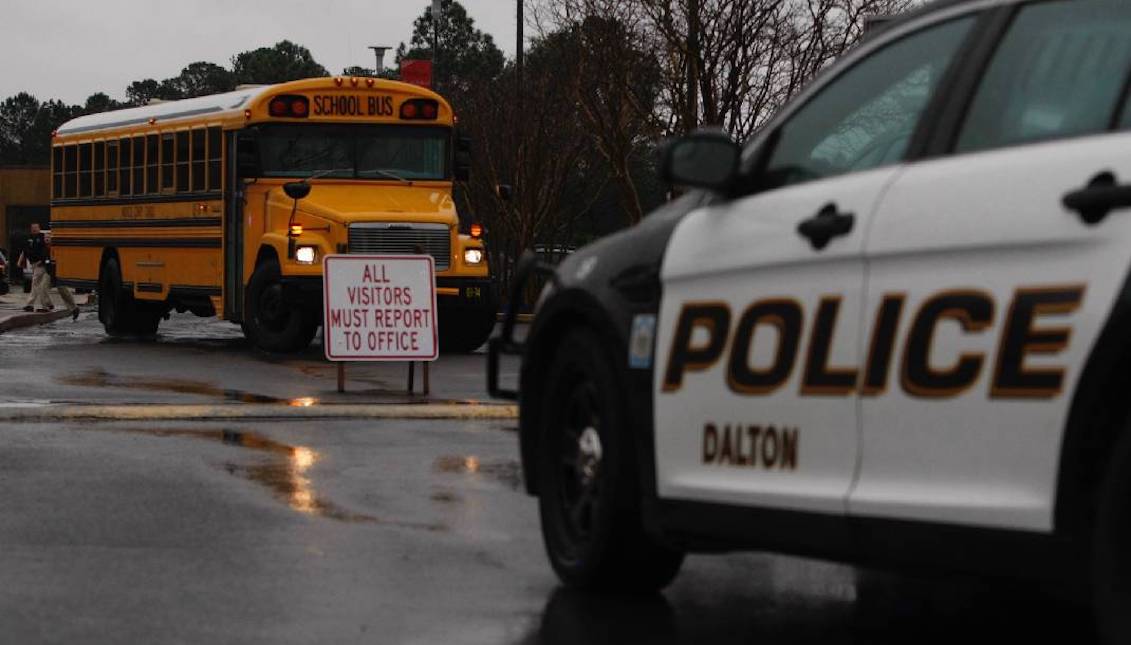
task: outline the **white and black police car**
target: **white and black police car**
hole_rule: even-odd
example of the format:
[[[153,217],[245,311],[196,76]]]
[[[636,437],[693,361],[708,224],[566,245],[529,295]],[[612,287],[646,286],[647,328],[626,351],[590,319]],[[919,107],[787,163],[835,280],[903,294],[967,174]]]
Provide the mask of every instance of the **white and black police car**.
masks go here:
[[[754,139],[740,147],[721,134],[697,133],[669,145],[662,170],[670,184],[697,189],[657,210],[637,226],[581,249],[553,270],[524,343],[512,340],[513,314],[490,347],[489,388],[520,401],[520,444],[527,491],[538,496],[545,545],[555,572],[571,586],[658,588],[674,579],[685,552],[761,549],[884,566],[929,566],[1052,581],[1091,597],[1107,643],[1131,643],[1131,100],[1131,2],[1104,0],[969,0],[936,2],[884,25],[785,107]],[[517,393],[498,389],[499,354],[523,355]],[[542,269],[528,260],[518,281]]]

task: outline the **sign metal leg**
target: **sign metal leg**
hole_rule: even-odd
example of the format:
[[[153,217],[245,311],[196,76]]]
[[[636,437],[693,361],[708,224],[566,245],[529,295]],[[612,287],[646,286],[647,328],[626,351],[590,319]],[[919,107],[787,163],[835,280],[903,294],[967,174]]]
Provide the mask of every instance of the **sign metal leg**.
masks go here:
[[[427,396],[430,394],[430,362],[422,362],[423,370],[423,394]]]
[[[415,366],[415,362],[410,361],[408,364],[408,369],[407,390],[410,395],[414,394],[414,386]]]
[[[345,392],[345,362],[339,361],[337,364],[337,390],[340,394]]]

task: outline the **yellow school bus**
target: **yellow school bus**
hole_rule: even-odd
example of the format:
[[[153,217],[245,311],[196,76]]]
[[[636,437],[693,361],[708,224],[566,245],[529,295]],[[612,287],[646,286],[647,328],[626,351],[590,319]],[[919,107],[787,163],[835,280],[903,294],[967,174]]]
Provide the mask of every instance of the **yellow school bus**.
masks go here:
[[[332,253],[429,254],[435,259],[440,340],[444,351],[469,351],[483,343],[494,324],[497,301],[479,225],[460,221],[452,196],[453,182],[467,178],[469,159],[466,140],[457,136],[452,108],[442,97],[422,87],[380,79],[339,77],[311,79],[86,116],[67,122],[53,136],[52,247],[60,283],[98,290],[99,318],[110,335],[153,334],[171,309],[238,322],[255,345],[269,351],[295,351],[308,346],[321,322],[322,257]]]

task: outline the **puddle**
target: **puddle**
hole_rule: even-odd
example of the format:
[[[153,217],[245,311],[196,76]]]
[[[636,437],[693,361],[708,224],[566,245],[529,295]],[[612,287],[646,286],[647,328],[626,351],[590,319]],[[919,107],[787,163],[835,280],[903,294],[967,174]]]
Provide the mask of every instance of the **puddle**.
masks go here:
[[[57,383],[73,386],[94,387],[123,388],[137,390],[199,395],[222,399],[226,401],[246,403],[285,403],[293,405],[311,405],[307,401],[318,402],[309,398],[289,400],[252,393],[236,389],[221,388],[206,382],[185,379],[151,378],[147,377],[114,375],[97,368],[80,374],[59,376],[55,379]]]
[[[165,429],[119,428],[107,429],[111,431],[160,437],[187,438],[218,441],[228,445],[268,454],[272,457],[268,462],[249,465],[226,463],[223,467],[228,473],[267,488],[275,497],[296,512],[350,523],[370,523],[431,531],[447,530],[445,525],[395,521],[350,511],[319,495],[307,473],[321,456],[309,447],[288,445],[254,433],[231,430]]]
[[[436,472],[473,475],[482,475],[499,482],[514,490],[519,490],[522,486],[522,473],[520,464],[515,460],[484,461],[473,455],[463,456],[450,455],[438,457],[432,467]]]

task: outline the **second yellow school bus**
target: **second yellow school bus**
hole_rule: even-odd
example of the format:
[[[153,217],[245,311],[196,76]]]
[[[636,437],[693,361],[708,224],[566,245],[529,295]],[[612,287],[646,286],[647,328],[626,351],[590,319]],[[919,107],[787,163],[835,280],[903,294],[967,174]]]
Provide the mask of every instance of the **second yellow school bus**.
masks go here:
[[[494,324],[497,301],[479,225],[460,222],[452,195],[453,182],[467,177],[469,160],[466,141],[457,136],[452,108],[442,97],[422,87],[381,79],[336,77],[304,80],[81,117],[62,125],[53,138],[52,246],[62,284],[98,290],[99,317],[109,335],[152,334],[171,309],[237,321],[254,344],[268,351],[296,351],[308,345],[321,322],[321,258],[332,253],[430,254],[436,261],[439,338],[444,351],[469,351],[483,343]]]

